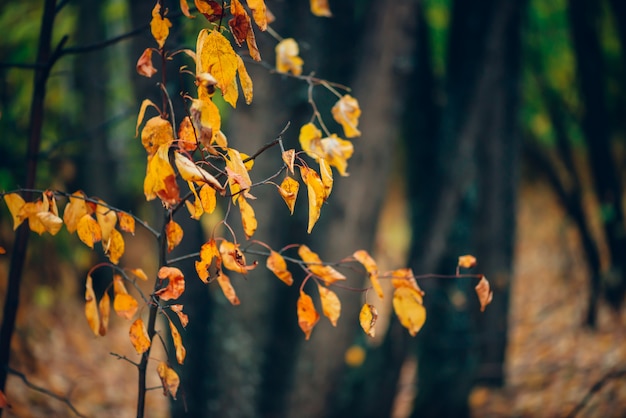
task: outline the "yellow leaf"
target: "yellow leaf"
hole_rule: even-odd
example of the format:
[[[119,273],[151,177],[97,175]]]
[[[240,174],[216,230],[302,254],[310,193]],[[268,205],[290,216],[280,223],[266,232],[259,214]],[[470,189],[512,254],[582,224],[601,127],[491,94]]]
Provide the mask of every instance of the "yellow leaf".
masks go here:
[[[110,316],[110,298],[107,292],[105,291],[99,303],[99,312],[100,318],[99,331],[99,335],[102,336],[106,335],[107,330]]]
[[[175,152],[175,163],[179,172],[184,180],[189,182],[189,181],[209,184],[217,190],[224,190],[217,179],[209,173],[197,165],[191,160],[178,152]]]
[[[175,247],[179,245],[182,240],[184,233],[182,228],[179,224],[172,220],[170,220],[167,224],[165,228],[166,235],[167,241],[168,252],[171,252]]]
[[[85,315],[90,328],[96,336],[100,335],[100,321],[97,303],[95,293],[93,289],[92,278],[89,274],[86,279],[85,292]]]
[[[252,11],[253,19],[261,31],[266,31],[268,22],[266,6],[264,0],[247,0],[247,5]]]
[[[208,280],[209,276],[208,270],[212,263],[214,258],[221,262],[221,256],[216,244],[216,242],[212,237],[209,241],[202,245],[200,252],[200,261],[195,261],[195,266],[199,277],[203,282],[208,284]]]
[[[484,275],[482,275],[480,280],[478,284],[475,286],[475,290],[479,299],[481,307],[480,308],[481,312],[483,312],[488,304],[490,304],[493,298],[493,292],[491,291],[489,283]]]
[[[223,264],[229,270],[245,274],[256,267],[257,263],[255,262],[251,265],[246,265],[245,257],[239,249],[239,245],[225,240],[220,243],[219,250]]]
[[[336,103],[331,110],[334,119],[342,125],[346,137],[349,138],[357,137],[361,135],[361,133],[358,129],[358,124],[361,111],[357,100],[350,95],[343,95]]]
[[[160,362],[157,368],[157,372],[160,378],[162,383],[164,396],[170,395],[175,401],[178,388],[180,384],[180,379],[176,372],[172,369],[164,362]]]
[[[189,321],[188,316],[184,313],[183,312],[183,305],[179,304],[175,304],[169,306],[172,311],[176,313],[180,321],[182,326],[185,327],[187,326]]]
[[[228,157],[226,160],[226,171],[228,175],[228,180],[233,202],[236,202],[237,196],[243,189],[243,195],[247,198],[254,198],[248,191],[252,184],[251,180],[240,153],[236,149],[228,148]]]
[[[275,47],[276,59],[276,70],[280,73],[291,73],[297,76],[302,74],[303,59],[298,56],[299,52],[299,47],[296,41],[292,38],[287,38],[279,42]]]
[[[186,356],[186,350],[182,343],[182,338],[179,332],[172,321],[169,320],[170,331],[175,349],[177,362],[182,365]]]
[[[144,180],[144,193],[148,201],[152,200],[158,196],[162,201],[164,205],[168,208],[180,201],[179,193],[179,189],[176,181],[176,177],[173,169],[169,162],[168,150],[170,145],[165,144],[160,146],[155,154],[148,157],[148,161],[146,169],[146,176]]]
[[[243,61],[240,56],[237,56],[238,72],[240,82],[244,96],[245,101],[248,105],[252,102],[253,98],[253,83],[251,78],[248,73]],[[260,55],[259,58],[260,61]]]
[[[240,301],[237,296],[235,291],[227,275],[221,271],[218,271],[217,280],[220,287],[225,296],[229,301],[233,305],[239,305]]]
[[[147,351],[150,347],[151,343],[149,336],[144,323],[141,318],[137,318],[133,323],[130,328],[129,335],[131,343],[135,349],[138,354],[142,354]]]
[[[197,220],[201,217],[204,212],[201,201],[196,190],[194,182],[188,182],[189,187],[195,198],[192,204],[190,200],[185,200],[185,204],[190,214],[191,218]]]
[[[138,303],[136,299],[131,295],[127,293],[117,293],[114,297],[113,308],[117,315],[128,320],[133,318],[138,309]]]
[[[252,207],[242,195],[239,195],[238,202],[240,210],[242,222],[243,229],[247,239],[251,238],[257,228],[257,220],[254,211]]]
[[[316,311],[311,297],[302,291],[300,291],[300,296],[297,302],[297,311],[298,323],[301,329],[305,334],[305,338],[307,341],[310,337],[312,330],[319,320],[320,316],[317,311]]]
[[[154,155],[162,145],[167,145],[168,148],[173,143],[174,139],[173,129],[171,124],[168,120],[164,119],[159,116],[154,116],[146,122],[141,134],[142,144],[149,155]]]
[[[118,212],[117,214],[118,216],[119,226],[122,231],[128,232],[134,235],[135,231],[135,219],[130,215],[126,213],[122,212]]]
[[[94,247],[94,243],[101,241],[102,236],[99,224],[97,222],[91,215],[87,214],[82,216],[78,222],[77,227],[77,234],[80,240],[93,250]]]
[[[65,207],[64,211],[63,220],[69,233],[72,233],[76,231],[78,223],[83,216],[90,213],[90,211],[85,200],[86,196],[82,191],[77,191],[70,196],[69,201]]]
[[[341,305],[340,301],[335,292],[325,287],[318,284],[318,288],[320,296],[323,314],[329,319],[332,325],[336,327],[337,321],[340,315],[341,311]]]
[[[298,254],[307,265],[307,268],[315,275],[326,282],[326,284],[331,284],[337,281],[346,280],[345,276],[330,266],[324,265],[322,261],[316,253],[312,251],[305,245],[301,245],[298,249]]]
[[[237,45],[241,47],[244,41],[247,43],[249,51],[250,57],[257,61],[261,61],[260,53],[257,46],[255,37],[250,18],[247,12],[239,0],[231,0],[231,13],[233,18],[229,20],[228,24],[231,30],[231,33]]]
[[[329,165],[336,167],[341,176],[347,176],[347,160],[353,155],[353,146],[351,142],[340,138],[335,134],[331,134],[328,138],[321,138],[322,133],[311,123],[307,123],[300,129],[299,139],[302,149],[311,157],[317,161],[320,159],[325,159]]]
[[[179,126],[178,135],[178,144],[179,148],[188,152],[192,153],[196,150],[197,146],[197,139],[193,124],[189,116],[185,116],[181,122]],[[209,138],[210,141],[210,135]]]
[[[293,214],[295,208],[295,204],[299,188],[299,182],[292,178],[287,176],[281,184],[279,188],[279,192],[281,196],[287,205],[289,209],[291,214]]]
[[[321,158],[319,159],[320,173],[321,179],[324,186],[324,201],[328,198],[332,190],[333,184],[333,178],[332,171],[326,159]]]
[[[218,155],[211,144],[218,143],[218,136],[221,126],[221,117],[218,108],[209,97],[202,99],[203,95],[206,95],[206,88],[198,87],[198,93],[201,99],[196,99],[192,101],[192,105],[190,109],[191,118],[197,139],[203,146],[210,154]]]
[[[109,239],[105,248],[105,253],[113,264],[118,264],[121,257],[124,253],[125,249],[125,243],[123,237],[119,231],[115,229],[113,229],[110,234]]]
[[[102,241],[108,241],[111,231],[115,228],[117,221],[117,216],[115,212],[102,204],[106,203],[99,199],[99,203],[96,208],[96,219],[100,227],[101,231]]]
[[[331,17],[332,15],[328,4],[328,0],[310,0],[310,7],[311,11],[315,16],[324,17]]]
[[[146,281],[148,280],[148,278],[146,274],[142,269],[138,268],[136,269],[128,269],[129,272],[141,280]]]
[[[287,266],[286,262],[282,256],[278,253],[272,250],[266,261],[266,267],[271,271],[282,281],[290,287],[293,283],[293,278],[291,273],[287,270]]]
[[[4,200],[7,205],[10,212],[13,218],[13,230],[16,230],[26,217],[20,216],[21,211],[26,202],[24,200],[19,194],[14,193],[4,194]]]
[[[155,294],[165,301],[172,299],[177,299],[185,291],[185,285],[184,276],[181,270],[177,268],[164,266],[159,269],[158,276],[161,279],[169,279],[167,286],[156,291]]]
[[[140,125],[143,121],[148,106],[152,106],[153,107],[160,113],[158,106],[148,99],[144,99],[142,102],[138,116],[136,124],[136,131],[135,136],[136,138],[139,134],[139,127]]]
[[[211,214],[215,210],[216,206],[216,193],[215,188],[210,187],[207,183],[200,188],[199,196],[204,212]]]
[[[408,268],[404,268],[402,269],[398,269],[391,272],[392,280],[392,286],[397,289],[397,288],[406,287],[413,289],[417,291],[422,295],[424,295],[424,293],[418,285],[414,275],[412,269]]]
[[[369,275],[372,286],[379,297],[379,298],[383,299],[383,290],[378,278],[378,268],[376,263],[374,259],[370,256],[368,252],[364,250],[357,250],[353,255],[354,258],[364,266]]]
[[[325,190],[324,186],[318,174],[313,170],[305,166],[301,166],[300,169],[301,176],[304,182],[307,186],[309,212],[307,233],[310,233],[320,216],[322,206],[324,202]]]
[[[160,3],[158,1],[152,11],[152,19],[150,23],[151,31],[154,38],[157,42],[160,48],[163,48],[165,42],[169,34],[169,29],[172,25],[169,19],[162,17],[160,13],[161,7]]]
[[[50,212],[40,212],[36,214],[38,220],[44,227],[45,231],[49,232],[53,236],[57,234],[60,230],[63,224],[62,219]],[[30,218],[29,223],[34,218]]]
[[[359,315],[359,321],[362,328],[368,336],[373,337],[375,336],[375,329],[374,327],[378,316],[376,308],[373,305],[365,303],[362,308]]]
[[[408,287],[399,287],[394,291],[393,302],[394,310],[402,325],[407,328],[411,336],[415,336],[419,331],[423,325],[426,319],[426,311],[422,303],[422,295],[415,289]]]
[[[471,255],[465,255],[463,256],[459,256],[458,261],[458,267],[466,268],[470,268],[474,267],[477,263],[477,261],[475,257]]]

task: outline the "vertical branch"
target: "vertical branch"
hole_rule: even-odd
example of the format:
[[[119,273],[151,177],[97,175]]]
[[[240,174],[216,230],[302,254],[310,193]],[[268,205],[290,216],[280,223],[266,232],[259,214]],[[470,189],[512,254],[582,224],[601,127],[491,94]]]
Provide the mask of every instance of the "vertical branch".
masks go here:
[[[51,38],[55,14],[56,0],[45,0],[39,39],[36,64],[40,64],[34,72],[34,87],[31,101],[30,126],[26,160],[27,167],[26,178],[24,185],[26,189],[33,189],[35,185],[44,114],[44,105],[47,81],[53,61],[51,50]],[[19,303],[20,284],[26,255],[27,244],[30,230],[24,222],[18,229],[12,252],[7,291],[5,299],[2,324],[0,330],[0,390],[4,391],[8,371],[10,352],[10,345],[15,326],[16,316]],[[30,192],[25,195],[26,200],[30,200]]]

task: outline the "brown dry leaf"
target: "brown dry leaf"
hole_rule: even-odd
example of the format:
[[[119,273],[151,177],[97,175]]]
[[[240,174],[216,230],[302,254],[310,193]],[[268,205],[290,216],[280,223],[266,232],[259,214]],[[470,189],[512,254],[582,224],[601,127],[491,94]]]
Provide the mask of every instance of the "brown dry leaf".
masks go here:
[[[138,60],[136,64],[136,70],[138,74],[148,78],[150,78],[158,71],[154,68],[152,60],[152,52],[153,52],[152,48],[146,48]]]
[[[208,21],[213,22],[219,21],[223,14],[223,10],[221,6],[218,2],[210,0],[194,0],[194,2],[198,11],[205,16]]]
[[[24,200],[19,194],[15,193],[4,194],[4,200],[7,205],[10,212],[13,218],[13,230],[16,230],[23,221],[24,221],[25,217],[19,216],[21,211],[26,202]]]
[[[178,298],[185,291],[185,283],[184,276],[181,270],[177,268],[164,266],[160,268],[157,275],[161,279],[169,279],[167,286],[156,291],[155,294],[165,301]]]
[[[245,274],[257,266],[257,262],[255,262],[251,265],[246,265],[245,257],[239,249],[239,245],[225,240],[220,243],[219,250],[224,267],[225,267],[229,270]]]
[[[408,287],[399,287],[394,291],[393,302],[394,310],[400,321],[401,325],[408,329],[411,336],[415,336],[419,331],[425,322],[426,318],[426,311],[422,303],[422,296],[420,292],[415,289]]]
[[[340,301],[335,292],[323,286],[318,284],[318,288],[320,296],[323,314],[328,318],[333,326],[336,327],[337,321],[340,316],[341,312],[341,305]]]
[[[238,0],[231,0],[231,13],[234,17],[229,20],[228,24],[231,30],[231,33],[237,45],[241,48],[243,41],[247,42],[249,52],[251,57],[256,61],[261,61],[260,55],[251,23],[251,19],[243,6]]]
[[[81,191],[77,191],[70,196],[69,201],[65,207],[63,216],[63,220],[69,233],[72,233],[76,231],[78,223],[83,216],[90,213],[89,207],[84,199],[87,196]]]
[[[164,396],[170,395],[175,401],[178,388],[180,384],[180,379],[176,372],[172,369],[164,362],[160,362],[157,368],[157,372],[161,380],[163,388],[163,392]]]
[[[86,280],[85,291],[85,315],[90,328],[96,336],[100,336],[100,320],[98,308],[95,293],[93,287],[92,277],[88,275]]]
[[[301,166],[300,169],[301,176],[304,182],[307,186],[309,212],[307,233],[310,233],[320,216],[321,212],[321,208],[324,202],[325,196],[325,188],[319,175],[313,170],[305,166]]]
[[[117,214],[118,218],[119,226],[122,231],[128,232],[132,234],[133,236],[135,233],[135,221],[134,217],[129,214],[122,212],[118,212]]]
[[[125,242],[121,233],[118,230],[114,229],[110,232],[109,240],[104,247],[105,253],[109,258],[112,263],[117,265],[120,259],[125,251]]]
[[[331,110],[333,117],[338,123],[342,125],[345,135],[348,138],[358,137],[362,134],[358,129],[358,124],[361,111],[358,101],[350,95],[344,95],[337,101]]]
[[[307,268],[316,276],[325,281],[326,284],[331,284],[337,281],[346,280],[345,276],[330,266],[324,265],[322,261],[316,253],[312,251],[305,245],[301,245],[298,249],[298,254],[307,265]]]
[[[169,29],[172,25],[169,19],[160,15],[161,6],[158,1],[152,11],[152,19],[150,23],[151,31],[154,38],[157,42],[159,46],[159,48],[163,48],[165,42],[169,34]]]
[[[175,247],[179,245],[182,240],[184,233],[182,227],[177,223],[173,220],[170,220],[167,224],[165,228],[166,235],[167,241],[168,252],[171,252]]]
[[[277,252],[272,250],[266,261],[266,267],[278,277],[282,281],[290,287],[293,283],[293,278],[291,273],[287,269],[287,265],[285,259]]]
[[[237,200],[239,205],[241,216],[243,229],[247,239],[251,238],[254,234],[257,228],[257,220],[255,216],[255,213],[251,205],[246,200],[243,195],[239,195],[239,197]]]
[[[470,268],[474,267],[477,263],[477,261],[475,257],[471,255],[462,255],[464,256],[459,256],[458,261],[458,267],[465,268]]]
[[[287,176],[282,182],[279,188],[279,192],[281,196],[287,205],[292,215],[294,211],[298,192],[299,188],[299,182],[291,177]]]
[[[282,154],[282,158],[287,167],[292,175],[294,175],[294,170],[295,154],[295,149],[291,149],[284,151]]]
[[[324,17],[331,17],[332,15],[328,4],[328,0],[310,0],[310,7],[311,11],[315,16]]]
[[[252,10],[253,19],[261,31],[267,30],[268,19],[266,6],[264,0],[246,0],[248,7]]]
[[[305,334],[305,338],[307,341],[310,337],[312,330],[319,320],[320,316],[315,309],[312,298],[303,291],[300,291],[300,296],[297,302],[297,311],[298,323],[301,329]]]
[[[375,329],[374,327],[377,320],[378,316],[376,308],[373,305],[365,303],[362,308],[359,315],[359,321],[362,328],[369,337],[375,337]]]
[[[353,255],[354,258],[364,266],[369,275],[370,280],[375,291],[379,298],[383,299],[384,295],[382,287],[378,278],[378,267],[374,259],[370,256],[368,252],[364,250],[357,250]]]
[[[186,350],[182,342],[182,338],[179,332],[173,322],[169,320],[170,331],[175,349],[176,357],[178,364],[182,365],[186,356]]]
[[[109,294],[105,291],[99,303],[99,314],[100,318],[99,331],[99,335],[102,336],[106,335],[107,330],[110,316],[110,312],[111,306]]]
[[[91,249],[95,248],[94,247],[94,243],[99,242],[102,237],[100,226],[94,218],[90,214],[86,214],[78,221],[77,228],[77,234],[80,240]]]
[[[276,59],[276,70],[280,73],[291,73],[297,76],[302,74],[303,59],[299,57],[299,47],[296,41],[292,38],[287,38],[279,42],[275,47]]]
[[[149,336],[143,321],[141,318],[137,318],[132,324],[129,331],[129,335],[131,343],[135,349],[138,354],[142,354],[147,351],[150,347],[151,343]]]
[[[488,304],[490,304],[493,298],[493,293],[490,288],[490,285],[485,276],[483,275],[480,280],[478,284],[475,286],[475,290],[479,299],[481,307],[480,308],[481,312],[483,312]]]
[[[169,306],[172,311],[176,313],[181,323],[181,324],[184,328],[188,325],[189,321],[189,320],[188,316],[184,313],[183,312],[183,305],[179,304],[175,304]]]
[[[208,270],[212,263],[214,258],[221,262],[221,256],[219,251],[215,240],[212,237],[209,241],[202,245],[200,252],[200,261],[195,261],[195,267],[199,277],[203,282],[208,284],[209,274]]]
[[[232,305],[239,305],[240,301],[236,294],[236,293],[227,275],[222,272],[224,271],[218,270],[217,280],[219,285],[223,293]]]

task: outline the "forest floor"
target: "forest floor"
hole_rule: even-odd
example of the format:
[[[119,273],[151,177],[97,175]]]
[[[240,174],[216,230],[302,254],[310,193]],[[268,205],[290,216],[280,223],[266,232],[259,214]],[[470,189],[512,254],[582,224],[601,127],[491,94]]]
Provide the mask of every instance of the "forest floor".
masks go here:
[[[470,401],[474,417],[626,417],[626,348],[625,315],[618,316],[602,304],[597,329],[593,330],[584,327],[587,294],[587,271],[576,232],[546,184],[524,184],[520,192],[514,281],[511,293],[510,334],[506,365],[507,385],[502,389],[474,388]],[[26,375],[31,383],[67,398],[77,410],[89,416],[130,416],[135,409],[136,393],[136,371],[132,365],[111,355],[112,352],[132,359],[137,357],[128,341],[127,327],[124,320],[113,316],[107,337],[94,337],[85,325],[84,306],[76,295],[81,293],[83,279],[77,279],[75,272],[65,265],[53,268],[60,273],[59,280],[24,292],[17,333],[13,342],[16,355],[12,359],[12,367]],[[66,404],[29,388],[18,376],[11,375],[7,383],[7,393],[14,408],[3,416],[13,418],[62,417],[73,416]],[[160,389],[156,372],[152,371],[148,385],[157,389],[149,392],[147,400],[151,418],[168,417],[168,402]],[[6,263],[0,263],[0,275],[6,274]],[[158,350],[151,355],[155,358],[165,358]],[[55,290],[59,285],[65,290],[61,296]]]

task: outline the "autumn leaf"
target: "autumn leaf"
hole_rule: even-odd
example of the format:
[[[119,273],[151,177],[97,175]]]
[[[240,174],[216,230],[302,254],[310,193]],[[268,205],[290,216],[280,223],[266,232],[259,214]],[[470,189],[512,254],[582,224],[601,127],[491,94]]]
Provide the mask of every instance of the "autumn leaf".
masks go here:
[[[376,263],[374,259],[370,256],[368,252],[364,250],[358,250],[352,255],[356,260],[364,266],[369,275],[370,281],[372,286],[379,298],[383,299],[384,295],[383,290],[378,277],[378,268]]]
[[[326,284],[331,284],[337,281],[346,280],[345,276],[330,266],[324,264],[317,254],[309,249],[306,245],[301,245],[298,249],[298,254],[306,264],[308,269],[315,275],[326,282]]]
[[[185,204],[192,219],[198,220],[204,212],[200,198],[196,190],[195,184],[192,182],[188,182],[190,190],[194,196],[193,204],[191,201],[191,199],[185,200]]]
[[[194,18],[196,17],[190,14],[189,6],[187,2],[187,0],[179,0],[181,11],[186,17],[190,18]]]
[[[215,1],[207,0],[194,0],[194,2],[198,11],[205,16],[206,19],[211,22],[215,22],[219,20],[223,14],[223,10],[219,3]]]
[[[253,19],[261,31],[266,31],[268,22],[266,5],[264,0],[247,0],[247,5],[252,11]]]
[[[218,270],[217,280],[219,285],[223,293],[232,305],[239,305],[240,301],[236,294],[236,293],[227,275],[222,272],[224,271]]]
[[[279,42],[275,47],[276,59],[276,70],[280,73],[291,73],[297,76],[302,74],[303,59],[299,57],[299,47],[296,41],[292,38],[287,38]]]
[[[178,364],[182,365],[186,356],[186,350],[182,342],[182,338],[179,332],[173,322],[169,320],[170,331],[175,349],[176,357]]]
[[[69,201],[65,207],[63,216],[63,220],[68,231],[68,232],[72,233],[76,231],[80,219],[85,215],[90,213],[90,211],[85,200],[86,196],[82,191],[76,191],[69,197]]]
[[[325,194],[325,188],[318,174],[313,170],[305,166],[301,166],[300,169],[301,176],[304,182],[307,186],[309,212],[307,233],[310,233],[320,216],[321,212],[321,208],[324,202]]]
[[[228,24],[234,39],[238,46],[241,47],[243,42],[247,42],[250,57],[257,61],[261,61],[260,55],[251,23],[251,19],[243,6],[238,0],[231,0],[231,14],[234,16],[229,20]]]
[[[13,218],[13,230],[16,230],[23,221],[26,218],[20,215],[22,207],[27,203],[24,200],[19,194],[15,193],[4,194],[4,200],[7,205],[10,212]]]
[[[148,161],[146,169],[146,176],[144,180],[144,192],[146,200],[150,201],[158,197],[162,200],[163,204],[168,208],[180,201],[180,194],[176,179],[175,172],[170,164],[168,155],[169,145],[164,144],[160,146],[155,154],[148,157]]]
[[[173,220],[170,220],[166,225],[165,230],[167,241],[168,252],[171,252],[175,247],[179,245],[182,240],[184,233],[182,227],[177,223]]]
[[[216,190],[205,183],[200,189],[199,196],[201,203],[203,209],[205,213],[211,214],[215,210],[217,201],[216,200]]]
[[[148,78],[152,77],[157,71],[156,68],[154,68],[152,60],[152,52],[153,52],[152,48],[146,48],[138,60],[136,66],[136,70],[138,74]]]
[[[484,275],[482,275],[479,283],[475,286],[475,290],[479,299],[480,303],[480,309],[483,313],[488,304],[490,304],[493,298],[493,293],[490,288],[490,284],[489,283]]]
[[[335,134],[331,134],[328,138],[321,138],[322,132],[311,123],[307,123],[300,129],[299,139],[302,149],[311,157],[317,161],[320,159],[326,159],[329,165],[336,167],[341,176],[347,176],[347,160],[353,155],[353,146],[351,142],[340,138]]]
[[[278,277],[282,281],[290,287],[293,283],[293,278],[291,273],[287,269],[287,265],[285,259],[277,252],[272,250],[267,258],[266,263],[266,267]]]
[[[104,250],[110,261],[114,264],[118,264],[120,259],[125,251],[125,242],[121,233],[117,230],[113,229],[110,234],[109,239],[105,245],[103,245]]]
[[[369,337],[375,337],[375,329],[374,327],[377,320],[378,316],[376,308],[373,305],[365,303],[362,308],[359,315],[359,321],[362,328]]]
[[[362,134],[358,129],[358,124],[361,113],[358,101],[350,95],[344,95],[337,101],[331,110],[333,117],[338,123],[342,125],[345,135],[348,138],[358,137]]]
[[[197,146],[197,142],[196,133],[193,125],[191,120],[189,116],[185,116],[181,122],[179,126],[178,133],[178,143],[179,149],[192,153],[196,150]]]
[[[128,269],[128,273],[129,272],[141,280],[146,281],[148,280],[148,278],[146,274],[142,269],[138,268],[136,269]]]
[[[323,286],[318,284],[318,288],[320,296],[323,314],[328,318],[333,326],[336,327],[337,321],[340,315],[341,311],[341,305],[340,301],[335,292]]]
[[[78,221],[77,228],[77,234],[80,240],[91,249],[95,248],[94,247],[94,243],[99,242],[102,237],[100,226],[94,218],[90,214],[86,214]]]
[[[161,11],[161,5],[158,1],[152,11],[152,19],[150,23],[151,31],[154,38],[157,42],[159,46],[159,48],[163,48],[165,42],[169,34],[169,29],[172,25],[169,19],[161,16],[160,9]]]
[[[179,268],[163,266],[159,270],[157,276],[161,279],[169,279],[167,286],[156,291],[155,294],[165,301],[172,299],[177,299],[185,291],[185,282],[183,273]]]
[[[320,158],[318,162],[320,167],[320,175],[324,189],[324,201],[328,198],[331,193],[333,185],[333,178],[332,171],[326,159]]]
[[[215,240],[212,237],[209,241],[202,245],[200,252],[200,261],[195,261],[195,267],[199,277],[203,282],[208,284],[209,274],[208,270],[212,263],[214,258],[220,260],[221,260],[221,256],[219,251]]]
[[[170,146],[174,140],[174,135],[172,126],[169,121],[158,116],[154,116],[147,121],[141,133],[142,144],[149,155],[154,155],[161,146],[164,145]]]
[[[129,294],[124,284],[122,276],[115,274],[113,278],[114,293],[113,308],[117,315],[128,320],[133,318],[138,309],[138,303],[136,299]]]
[[[420,292],[410,287],[400,287],[394,290],[393,303],[394,310],[402,325],[407,328],[411,336],[415,336],[419,331],[423,325],[426,319],[426,311],[422,303],[422,296]]]
[[[310,7],[311,11],[315,16],[324,17],[331,17],[332,15],[328,4],[328,0],[310,0]]]
[[[401,269],[398,269],[391,272],[392,281],[392,286],[396,289],[403,287],[411,288],[419,292],[423,297],[424,293],[418,285],[413,272],[411,268],[405,268]]]
[[[139,127],[143,121],[145,117],[145,113],[147,109],[149,106],[155,108],[160,114],[160,110],[158,107],[155,103],[148,99],[144,99],[141,104],[137,119],[135,136],[136,138],[139,134]]]
[[[122,212],[117,212],[119,226],[122,231],[128,232],[134,235],[135,231],[135,221],[134,217],[129,214]]]
[[[177,314],[182,326],[185,327],[188,325],[189,320],[188,316],[184,313],[183,312],[183,305],[179,304],[174,304],[169,306],[170,309]]]
[[[117,221],[117,216],[115,212],[107,207],[105,202],[101,200],[98,200],[99,203],[96,208],[96,219],[100,227],[102,239],[104,241],[108,241],[111,231],[115,228]]]
[[[319,320],[320,316],[315,309],[312,298],[303,291],[300,291],[300,296],[297,302],[297,315],[299,327],[305,334],[305,338],[307,341],[310,337],[312,330]]]
[[[252,184],[248,171],[246,168],[241,155],[236,149],[228,148],[228,157],[226,160],[226,171],[228,175],[228,180],[233,202],[237,201],[237,196],[242,190],[244,196],[248,198],[254,198],[248,191]]]
[[[471,268],[475,266],[476,266],[477,262],[476,258],[474,256],[470,255],[462,255],[464,256],[459,256],[458,261],[458,267],[465,268]]]
[[[289,170],[289,171],[293,176],[294,172],[294,168],[295,156],[296,154],[295,149],[290,149],[285,151],[281,153],[282,159],[283,161]]]
[[[93,289],[92,277],[88,275],[86,280],[85,291],[85,315],[90,328],[96,336],[100,335],[100,320],[98,308],[95,293]]]
[[[223,187],[215,177],[197,165],[191,160],[183,155],[179,152],[175,152],[175,163],[178,170],[184,180],[190,182],[194,182],[202,184],[208,184],[217,190],[223,191]]]
[[[164,362],[160,362],[157,367],[157,372],[160,378],[162,383],[164,396],[170,395],[175,401],[178,388],[180,384],[180,379],[176,372],[172,369]]]
[[[150,347],[151,343],[149,336],[144,323],[142,319],[138,317],[132,324],[129,331],[129,335],[131,343],[135,349],[138,354],[142,354],[147,351]]]
[[[299,182],[291,177],[287,176],[282,182],[278,189],[281,196],[287,205],[292,216],[295,208],[295,204],[299,188]]]
[[[254,234],[257,228],[257,220],[255,216],[255,213],[252,207],[242,195],[239,195],[239,198],[237,199],[240,210],[243,229],[247,239],[251,238]]]
[[[251,265],[246,265],[245,257],[239,248],[239,245],[225,240],[221,242],[219,249],[223,264],[229,270],[245,274],[256,267],[257,263],[255,262]]]
[[[205,100],[198,99],[194,99],[190,108],[191,120],[198,140],[205,150],[214,155],[219,154],[215,150],[212,144],[217,142],[217,136],[221,126],[221,117],[218,108],[208,96]],[[200,96],[207,94],[206,89],[199,86],[198,91]]]
[[[110,316],[110,311],[111,307],[110,298],[107,292],[105,291],[99,303],[99,314],[100,318],[99,331],[99,335],[102,336],[106,335],[107,330]]]
[[[240,56],[237,56],[237,66],[239,78],[243,93],[245,102],[249,105],[253,99],[253,83],[251,78],[248,73],[246,68],[244,62]]]
[[[52,192],[47,191],[42,194],[42,199],[32,202],[27,202],[22,205],[20,199],[13,196],[9,198],[13,207],[19,206],[19,212],[17,215],[18,219],[24,219],[28,218],[30,230],[41,235],[45,232],[55,235],[59,232],[63,224],[63,220],[58,215],[58,210],[56,206],[56,201]]]

